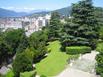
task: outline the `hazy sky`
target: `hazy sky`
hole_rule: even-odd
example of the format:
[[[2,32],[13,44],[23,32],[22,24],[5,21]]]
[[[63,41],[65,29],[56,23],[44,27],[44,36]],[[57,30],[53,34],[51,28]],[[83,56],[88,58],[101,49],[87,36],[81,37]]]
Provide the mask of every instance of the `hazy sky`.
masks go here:
[[[58,9],[69,6],[72,4],[70,3],[74,3],[81,0],[0,0],[0,8],[3,8],[16,11],[18,12],[23,11],[27,12],[33,10],[39,10],[37,9],[41,10],[39,9],[48,10],[53,10]],[[103,7],[103,0],[93,0],[95,6]]]

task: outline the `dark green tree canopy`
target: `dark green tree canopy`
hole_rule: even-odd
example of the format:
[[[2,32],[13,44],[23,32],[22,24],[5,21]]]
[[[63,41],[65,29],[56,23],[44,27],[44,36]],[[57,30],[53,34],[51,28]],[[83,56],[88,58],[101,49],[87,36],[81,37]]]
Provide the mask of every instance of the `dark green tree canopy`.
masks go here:
[[[72,4],[72,10],[71,17],[64,25],[62,31],[63,29],[64,34],[64,36],[63,34],[61,41],[62,39],[62,44],[64,47],[70,45],[80,45],[78,46],[82,45],[86,45],[90,46],[94,49],[96,45],[96,40],[97,40],[99,36],[97,35],[99,35],[98,31],[99,29],[98,22],[94,13],[95,11],[92,1],[93,0],[84,0],[80,1],[78,3]]]
[[[59,25],[61,25],[60,20],[60,16],[58,12],[53,12],[51,15],[50,23],[48,27],[49,31],[49,39],[53,38],[57,38],[59,35],[58,34],[61,26]]]
[[[13,30],[15,29],[7,31],[4,33],[4,39],[7,43],[10,47],[11,46],[12,51],[13,49],[13,54],[17,53],[15,52],[17,51],[21,51],[19,50],[23,51],[23,49],[25,49],[28,45],[27,36],[26,38],[25,31],[22,29]],[[22,49],[21,50],[21,48],[22,48]]]
[[[98,27],[97,20],[95,17],[94,12],[94,8],[92,4],[92,0],[82,0],[84,1],[80,1],[76,4],[73,4],[72,8],[72,12],[73,22],[74,23],[78,25],[78,29],[77,27],[79,33],[80,32],[81,32],[80,36],[83,35],[88,37],[90,35],[91,36],[95,36],[91,34],[95,34],[93,33],[98,34],[96,32],[98,31]]]
[[[12,67],[13,65],[13,71],[15,75],[15,77],[20,77],[20,73],[22,72],[29,71],[33,70],[32,61],[32,59],[28,57],[29,56],[25,53],[27,52],[23,52],[20,54],[16,55],[16,57],[14,61]]]

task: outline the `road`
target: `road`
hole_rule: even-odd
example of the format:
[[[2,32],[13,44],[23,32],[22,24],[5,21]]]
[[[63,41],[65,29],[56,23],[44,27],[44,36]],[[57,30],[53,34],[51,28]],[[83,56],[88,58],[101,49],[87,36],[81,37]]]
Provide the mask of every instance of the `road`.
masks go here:
[[[81,56],[76,60],[71,63],[70,64],[65,70],[55,77],[100,77],[96,75],[95,74],[95,62],[96,64],[95,58],[98,53],[99,52],[93,51],[90,53],[88,53]]]

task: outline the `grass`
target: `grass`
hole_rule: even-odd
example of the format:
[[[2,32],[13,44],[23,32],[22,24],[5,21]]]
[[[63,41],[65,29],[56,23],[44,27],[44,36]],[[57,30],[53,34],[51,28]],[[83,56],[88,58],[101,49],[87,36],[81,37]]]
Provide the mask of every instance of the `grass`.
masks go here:
[[[14,74],[12,70],[11,70],[4,76],[7,77],[14,77]]]
[[[50,50],[51,48],[51,51],[48,56],[49,57],[47,57],[41,61],[41,62],[36,64],[36,68],[37,74],[41,75],[50,76],[54,76],[58,74],[62,71],[64,71],[62,70],[66,67],[67,63],[67,60],[69,56],[70,55],[65,54],[67,53],[61,52],[60,53],[60,48],[61,46],[59,41],[54,41],[53,43],[52,41],[48,47]]]

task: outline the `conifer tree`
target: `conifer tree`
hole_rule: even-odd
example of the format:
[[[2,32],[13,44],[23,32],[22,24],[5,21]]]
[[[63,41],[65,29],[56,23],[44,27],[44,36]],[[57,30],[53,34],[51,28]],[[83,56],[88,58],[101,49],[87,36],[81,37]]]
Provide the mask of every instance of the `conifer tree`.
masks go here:
[[[96,45],[96,41],[98,38],[98,30],[99,28],[97,20],[94,13],[94,6],[92,4],[92,0],[82,0],[75,4],[72,4],[72,9],[71,18],[72,16],[71,21],[68,22],[67,20],[67,23],[64,25],[64,29],[63,30],[66,36],[63,36],[62,43],[62,47],[63,45],[65,49],[66,46],[73,45],[77,45],[81,46],[79,45],[85,45],[93,47],[91,48],[94,49]]]
[[[60,16],[58,12],[53,12],[51,15],[51,17],[50,24],[48,28],[49,28],[49,37],[50,39],[55,38],[56,38],[60,35],[58,35],[60,27]]]

